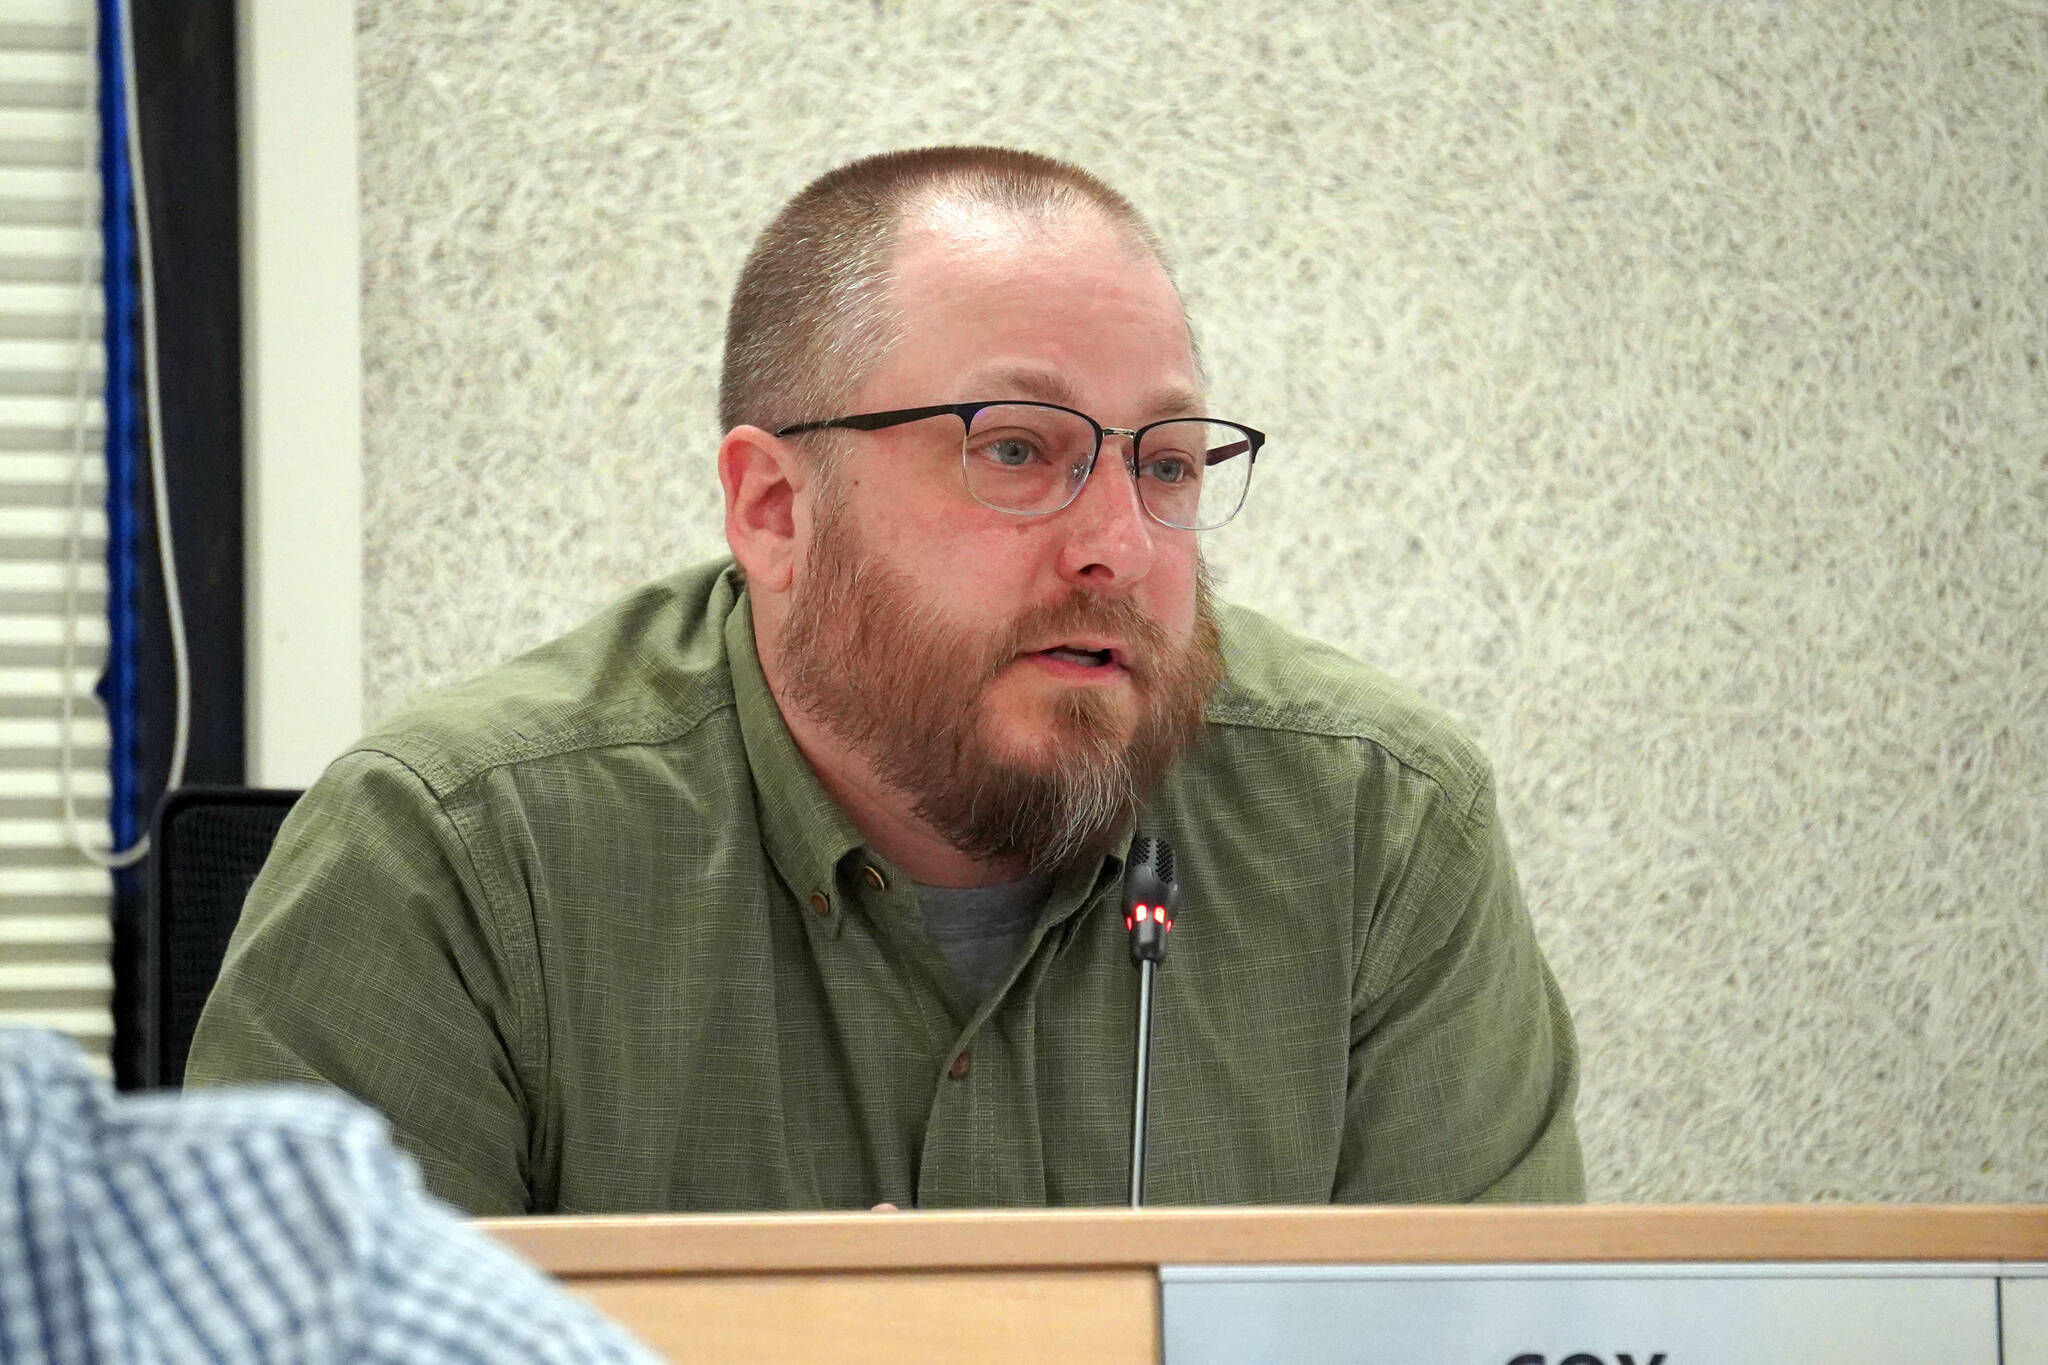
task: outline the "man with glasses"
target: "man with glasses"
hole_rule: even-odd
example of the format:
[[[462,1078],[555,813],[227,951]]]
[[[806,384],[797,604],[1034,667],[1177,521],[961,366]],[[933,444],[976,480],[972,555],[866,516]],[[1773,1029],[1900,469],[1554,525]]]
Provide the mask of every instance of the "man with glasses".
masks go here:
[[[1524,911],[1484,761],[1443,717],[1352,660],[1210,598],[1199,543],[1242,506],[1265,436],[1207,411],[1187,321],[1154,239],[1125,199],[1075,167],[1019,151],[943,147],[870,158],[827,174],[786,206],[749,255],[729,313],[718,460],[733,558],[642,589],[572,635],[427,703],[341,757],[297,809],[251,897],[191,1055],[195,1078],[324,1080],[382,1108],[438,1193],[477,1212],[1106,1204],[1127,1194],[1135,976],[1117,892],[1134,834],[1171,839],[1185,892],[1172,962],[1158,980],[1147,1189],[1152,1203],[1529,1200],[1580,1196],[1571,1025]]]

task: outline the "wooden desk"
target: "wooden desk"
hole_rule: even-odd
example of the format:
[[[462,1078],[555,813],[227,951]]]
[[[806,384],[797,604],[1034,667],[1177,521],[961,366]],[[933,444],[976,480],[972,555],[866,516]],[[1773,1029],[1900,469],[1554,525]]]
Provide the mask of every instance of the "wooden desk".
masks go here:
[[[1404,1266],[1657,1263],[1956,1262],[1998,1264],[2048,1263],[2048,1206],[1591,1206],[1577,1207],[1158,1210],[488,1219],[482,1226],[676,1360],[992,1361],[1157,1362],[1162,1356],[1160,1268],[1202,1266]]]

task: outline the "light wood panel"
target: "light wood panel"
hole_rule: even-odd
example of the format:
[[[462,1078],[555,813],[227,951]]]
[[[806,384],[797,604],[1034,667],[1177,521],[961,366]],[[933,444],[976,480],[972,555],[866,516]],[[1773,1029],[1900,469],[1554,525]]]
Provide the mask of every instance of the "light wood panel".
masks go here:
[[[867,1270],[1149,1268],[1163,1264],[1903,1260],[2048,1261],[2048,1206],[1645,1206],[1004,1211],[517,1219],[484,1220],[485,1229],[558,1276]]]
[[[570,1288],[675,1362],[781,1362],[829,1359],[837,1365],[897,1365],[918,1360],[973,1365],[983,1362],[1060,1362],[1064,1365],[1155,1365],[1160,1356],[1157,1281],[1149,1271],[1107,1271],[791,1273],[775,1275],[643,1276],[570,1281]]]

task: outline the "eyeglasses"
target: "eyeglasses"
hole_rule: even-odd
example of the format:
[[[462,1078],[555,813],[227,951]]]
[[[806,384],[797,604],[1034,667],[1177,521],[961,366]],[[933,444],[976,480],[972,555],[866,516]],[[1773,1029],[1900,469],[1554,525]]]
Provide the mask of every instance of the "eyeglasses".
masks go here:
[[[774,433],[778,438],[831,429],[873,431],[950,415],[962,422],[962,466],[969,495],[991,509],[1028,517],[1056,514],[1074,502],[1095,467],[1106,435],[1126,436],[1132,442],[1126,464],[1137,484],[1140,504],[1153,519],[1175,529],[1208,530],[1230,521],[1244,502],[1256,456],[1266,440],[1266,434],[1240,424],[1206,418],[1174,418],[1131,429],[1105,427],[1083,413],[1059,405],[1037,402],[985,401],[894,410],[788,425]]]

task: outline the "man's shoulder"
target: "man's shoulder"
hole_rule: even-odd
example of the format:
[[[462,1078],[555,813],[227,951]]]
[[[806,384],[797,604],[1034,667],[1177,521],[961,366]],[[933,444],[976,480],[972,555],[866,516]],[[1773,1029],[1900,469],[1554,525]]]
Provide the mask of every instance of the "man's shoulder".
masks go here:
[[[1249,608],[1221,603],[1216,607],[1227,676],[1207,707],[1208,724],[1352,740],[1431,780],[1456,809],[1465,809],[1491,777],[1491,767],[1481,749],[1448,713],[1378,669],[1326,643],[1304,636]]]
[[[146,1178],[173,1192],[189,1186],[224,1153],[259,1151],[268,1158],[286,1158],[298,1185],[331,1190],[345,1187],[357,1194],[404,1173],[391,1160],[388,1126],[382,1118],[346,1095],[312,1086],[277,1085],[119,1095],[91,1071],[74,1044],[56,1035],[28,1030],[0,1030],[0,1149],[20,1158],[30,1146],[48,1151],[59,1167],[88,1161],[104,1179]]]
[[[428,695],[367,734],[349,752],[384,754],[414,771],[430,790],[444,797],[491,769],[621,746],[656,745],[679,740],[734,700],[725,642],[725,622],[740,598],[739,578],[729,560],[714,560],[642,586],[617,599],[576,629],[473,678]]]

